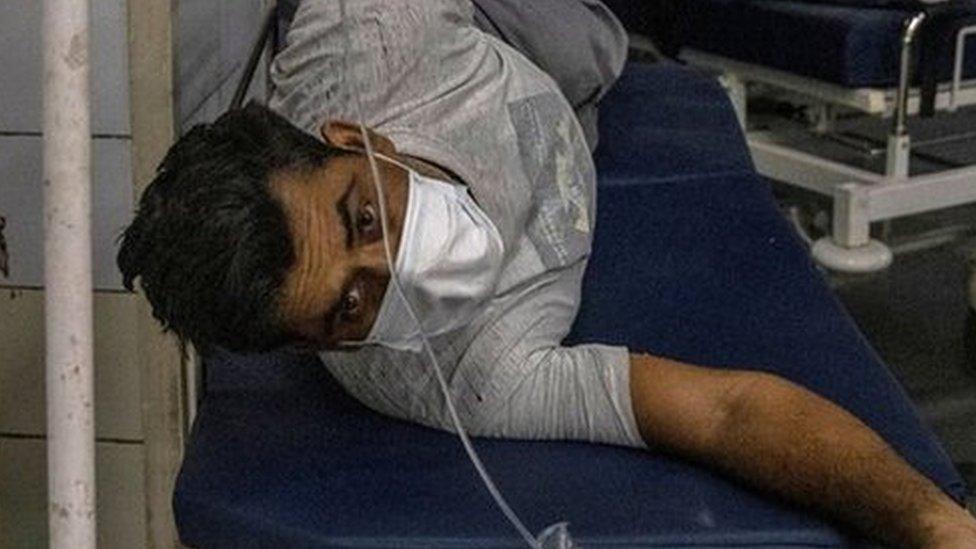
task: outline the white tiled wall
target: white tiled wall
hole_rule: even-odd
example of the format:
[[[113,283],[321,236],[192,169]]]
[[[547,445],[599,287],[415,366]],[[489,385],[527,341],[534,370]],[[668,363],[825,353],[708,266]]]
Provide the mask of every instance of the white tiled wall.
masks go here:
[[[38,136],[0,136],[0,215],[8,220],[5,232],[8,248],[10,276],[5,280],[0,277],[0,284],[36,287],[43,286],[43,200],[41,166],[42,138]],[[129,139],[102,138],[93,140],[93,257],[95,284],[97,289],[121,289],[121,277],[115,264],[118,237],[133,213],[133,195]]]
[[[43,3],[36,0],[0,0],[0,155],[0,215],[8,219],[5,234],[9,249],[11,276],[7,279],[0,278],[0,286],[21,286],[38,287],[43,284],[43,259],[41,163],[42,55],[41,24]],[[93,143],[93,232],[95,284],[98,289],[121,289],[121,278],[115,267],[116,238],[133,213],[130,148],[130,112],[126,0],[91,0],[92,104],[93,108],[92,131],[98,138]]]
[[[42,45],[40,33],[43,3],[38,0],[0,0],[0,214],[8,219],[5,233],[10,255],[10,279],[0,278],[0,546],[4,549],[45,547],[47,543],[44,413],[43,291],[22,289],[43,285],[42,142]],[[144,448],[142,444],[140,368],[136,347],[135,295],[100,292],[95,298],[97,460],[99,547],[128,549],[145,546]],[[91,0],[92,107],[93,155],[93,256],[95,283],[98,289],[116,291],[122,286],[115,264],[116,238],[133,211],[130,113],[127,0]]]
[[[32,289],[42,285],[43,260],[41,158],[41,2],[37,0],[0,0],[0,215],[7,217],[6,237],[10,255],[10,279],[0,279],[0,548],[46,547],[45,422],[43,408],[43,291]],[[132,0],[92,0],[93,110],[93,263],[97,292],[95,298],[96,354],[96,407],[99,547],[136,549],[145,545],[144,439],[141,418],[140,358],[137,353],[135,295],[116,292],[122,287],[115,263],[117,237],[133,212],[127,6]],[[266,0],[180,0],[176,3],[177,119],[180,130],[195,121],[211,121],[226,109],[263,17]],[[261,95],[263,78],[255,86]]]
[[[0,96],[0,132],[40,133],[42,101],[41,87],[42,63],[42,47],[40,33],[43,1],[35,0],[0,0]],[[130,135],[128,74],[126,0],[91,0],[92,45],[93,132],[97,134]]]
[[[0,438],[0,537],[0,545],[5,549],[34,549],[47,547],[46,444],[44,440]],[[98,545],[99,549],[138,549],[145,546],[144,492],[143,487],[143,449],[141,445],[131,444],[97,443],[96,448],[97,503]]]
[[[43,435],[46,431],[45,404],[44,326],[44,292],[37,290],[0,290],[0,434]],[[138,441],[142,439],[140,368],[136,331],[131,328],[137,324],[137,301],[139,296],[120,293],[97,293],[94,300],[96,383],[96,436],[102,439]]]

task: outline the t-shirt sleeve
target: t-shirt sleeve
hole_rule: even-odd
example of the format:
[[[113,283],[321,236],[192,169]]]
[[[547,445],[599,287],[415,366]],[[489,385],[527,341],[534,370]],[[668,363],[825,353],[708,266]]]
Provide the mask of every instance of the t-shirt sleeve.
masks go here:
[[[520,382],[508,396],[507,405],[489,428],[482,429],[481,435],[521,439],[546,440],[575,440],[642,448],[646,447],[639,433],[631,404],[629,377],[629,354],[627,348],[594,344],[569,347],[560,346],[535,349],[524,356],[525,373]]]
[[[579,302],[580,278],[585,264],[554,273],[552,278],[500,305],[504,312],[483,327],[467,349],[455,373],[457,394],[471,431],[480,436],[526,439],[587,441],[634,447],[645,447],[634,416],[630,395],[630,355],[626,347],[594,343],[566,346],[560,343],[570,330]]]

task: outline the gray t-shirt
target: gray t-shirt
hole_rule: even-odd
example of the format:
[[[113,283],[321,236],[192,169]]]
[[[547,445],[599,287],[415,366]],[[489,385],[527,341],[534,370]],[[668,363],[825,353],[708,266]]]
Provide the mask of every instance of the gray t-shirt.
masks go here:
[[[358,120],[351,92],[357,80],[367,125],[391,139],[399,152],[426,159],[457,174],[498,229],[505,246],[505,259],[494,296],[470,325],[432,340],[466,429],[475,435],[520,438],[574,439],[641,446],[629,397],[629,357],[626,348],[599,345],[561,346],[578,310],[582,277],[590,250],[595,213],[595,173],[592,159],[573,110],[553,80],[510,46],[475,28],[469,0],[348,0],[347,11],[348,45],[336,0],[307,0],[299,6],[283,51],[273,61],[271,107],[313,135],[326,119]],[[369,346],[353,352],[322,353],[322,360],[347,391],[370,407],[386,414],[452,430],[435,378],[424,356]]]

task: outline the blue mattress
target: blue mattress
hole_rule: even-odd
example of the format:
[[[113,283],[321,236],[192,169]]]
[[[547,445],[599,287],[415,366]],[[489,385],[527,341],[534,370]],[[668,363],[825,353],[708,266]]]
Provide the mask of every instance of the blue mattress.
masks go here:
[[[595,252],[585,281],[582,309],[569,340],[621,343],[643,350],[715,366],[746,366],[778,372],[836,401],[874,427],[913,464],[957,499],[963,497],[963,483],[930,431],[921,424],[905,394],[838,304],[787,223],[779,215],[766,183],[755,174],[724,91],[712,81],[679,66],[631,66],[604,104],[598,162],[600,185]],[[246,357],[223,354],[208,359],[207,393],[193,427],[173,502],[182,542],[192,547],[519,547],[519,541],[480,484],[457,441],[448,434],[380,416],[348,397],[314,357],[278,353]],[[836,547],[856,542],[824,520],[682,461],[635,450],[585,444],[476,440],[476,446],[503,492],[530,527],[537,531],[558,520],[568,520],[575,536],[585,547]]]
[[[890,87],[897,83],[902,26],[910,11],[832,5],[799,1],[745,0],[677,0],[683,18],[677,40],[685,46],[850,87]],[[608,0],[609,4],[632,31],[639,32],[661,32],[650,28],[657,15],[659,3],[630,0]],[[967,48],[966,78],[976,77],[976,39],[970,39]],[[948,61],[939,70],[941,79],[950,79],[952,67]],[[971,5],[976,15],[976,1],[960,0]]]

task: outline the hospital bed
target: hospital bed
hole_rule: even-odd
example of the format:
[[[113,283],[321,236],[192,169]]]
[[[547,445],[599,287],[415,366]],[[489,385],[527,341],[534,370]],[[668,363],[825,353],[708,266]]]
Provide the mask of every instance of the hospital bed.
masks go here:
[[[870,236],[870,223],[976,201],[976,166],[935,158],[937,168],[915,169],[914,160],[934,161],[930,152],[953,143],[953,136],[913,140],[908,120],[924,105],[920,85],[926,79],[932,82],[929,105],[944,116],[976,102],[976,1],[951,0],[912,7],[911,0],[677,0],[677,40],[682,61],[720,75],[733,101],[759,172],[773,179],[832,197],[832,234],[814,244],[813,254],[822,264],[841,271],[864,272],[885,268],[893,258],[888,247]],[[773,95],[786,96],[808,110],[810,134],[884,160],[874,169],[790,142],[775,131],[751,123],[747,107],[750,98]],[[659,3],[607,0],[632,31],[646,34]],[[853,113],[888,119],[887,136],[850,136],[837,127],[837,117],[848,117]],[[970,127],[954,137],[976,144],[976,128]],[[947,33],[941,51],[931,41],[936,33]],[[930,12],[951,5],[952,16]]]
[[[779,213],[766,180],[756,173],[726,92],[713,79],[674,64],[630,65],[602,105],[598,159],[599,199],[594,249],[584,285],[581,310],[567,342],[599,341],[718,367],[745,366],[778,373],[834,400],[873,427],[914,466],[959,501],[966,493],[963,481],[890,372],[866,342],[825,283],[794,230]],[[205,392],[190,435],[173,498],[180,539],[190,547],[520,547],[520,540],[484,490],[455,436],[376,414],[347,395],[314,356],[276,353],[255,356],[215,355],[207,359]],[[705,469],[671,457],[629,449],[570,442],[532,442],[479,439],[474,444],[512,506],[534,532],[563,519],[583,547],[857,547],[862,541],[820,517],[749,489]]]

